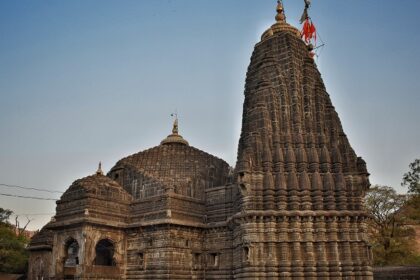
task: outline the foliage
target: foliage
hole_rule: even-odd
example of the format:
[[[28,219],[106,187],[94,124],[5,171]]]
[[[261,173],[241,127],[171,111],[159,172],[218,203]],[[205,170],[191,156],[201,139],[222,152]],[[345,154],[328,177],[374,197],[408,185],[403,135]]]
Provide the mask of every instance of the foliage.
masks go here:
[[[407,195],[407,201],[404,206],[399,212],[400,217],[401,216],[405,218],[406,223],[415,226],[420,226],[420,196],[419,194],[413,195],[408,194],[410,195]]]
[[[380,234],[376,233],[371,233],[372,249],[374,257],[374,265],[379,266],[392,266],[415,265],[420,265],[420,256],[415,251],[411,243],[415,233],[412,228],[408,227],[400,227],[394,232],[394,236],[385,239]],[[384,239],[387,242],[387,246],[385,249],[384,243]]]
[[[411,246],[412,239],[416,233],[410,225],[410,220],[403,213],[409,200],[406,195],[397,194],[393,188],[385,186],[375,186],[370,189],[365,198],[366,209],[371,216],[370,238],[372,243],[372,248],[374,256],[374,264],[379,266],[394,265],[405,265],[420,264],[420,256],[417,255],[413,246]]]
[[[14,228],[7,220],[12,213],[12,211],[0,208],[0,218],[1,216],[0,225],[0,272],[11,273],[25,273],[27,266],[28,254],[25,248],[28,241],[23,235],[16,235]]]
[[[0,207],[0,222],[1,224],[5,224],[9,222],[8,221],[9,218],[12,213],[12,211],[7,209],[4,209]]]
[[[408,172],[403,175],[403,180],[401,184],[403,186],[408,186],[409,193],[416,194],[420,195],[420,159],[415,159],[414,162],[410,163],[409,167],[410,169]]]
[[[399,209],[405,204],[405,196],[397,194],[393,188],[385,186],[375,186],[370,189],[365,198],[366,207],[372,219],[372,227],[380,239],[378,240],[384,248],[384,250],[388,250],[392,238],[395,234],[399,222],[397,214]]]

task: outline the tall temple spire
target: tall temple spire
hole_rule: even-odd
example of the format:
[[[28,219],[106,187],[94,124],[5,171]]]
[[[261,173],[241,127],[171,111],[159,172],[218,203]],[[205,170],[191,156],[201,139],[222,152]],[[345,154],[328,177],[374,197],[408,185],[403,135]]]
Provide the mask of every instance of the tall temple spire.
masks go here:
[[[363,211],[362,198],[369,185],[368,174],[363,161],[358,164],[357,157],[344,133],[339,117],[333,105],[315,63],[308,54],[308,46],[302,39],[300,31],[286,22],[282,2],[278,1],[276,21],[263,35],[260,42],[256,44],[246,76],[241,134],[238,147],[237,180],[240,190],[237,204],[241,219],[237,226],[244,234],[237,239],[238,244],[244,240],[252,240],[256,248],[264,248],[267,252],[260,266],[269,265],[271,274],[287,279],[357,279],[372,280],[370,251],[365,232],[367,215]],[[237,265],[243,279],[269,278],[268,274],[261,276],[266,267],[254,268],[261,263],[244,262]],[[249,229],[253,227],[267,233],[279,231],[281,237],[271,239],[269,234],[256,240]],[[316,29],[310,25],[305,40],[308,44],[315,37]],[[296,230],[292,238],[286,234],[290,228]],[[249,158],[253,160],[252,169],[245,165]],[[357,231],[357,238],[343,232]],[[279,259],[268,257],[275,256],[275,251],[280,252]],[[270,264],[264,260],[270,258]]]

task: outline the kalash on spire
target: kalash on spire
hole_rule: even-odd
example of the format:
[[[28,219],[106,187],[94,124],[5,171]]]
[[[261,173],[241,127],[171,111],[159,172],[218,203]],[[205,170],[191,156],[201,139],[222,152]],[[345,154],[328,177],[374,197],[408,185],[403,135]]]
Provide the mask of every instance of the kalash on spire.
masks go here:
[[[283,1],[278,0],[276,9],[277,13],[275,17],[276,23],[270,27],[267,31],[263,33],[262,38],[263,40],[275,34],[276,33],[285,31],[293,34],[301,38],[306,43],[309,54],[312,58],[316,56],[314,50],[325,45],[323,44],[317,47],[317,31],[315,25],[312,20],[308,12],[311,6],[311,0],[304,0],[305,5],[303,13],[301,17],[300,22],[302,25],[302,30],[300,31],[286,22],[286,17],[285,15]]]

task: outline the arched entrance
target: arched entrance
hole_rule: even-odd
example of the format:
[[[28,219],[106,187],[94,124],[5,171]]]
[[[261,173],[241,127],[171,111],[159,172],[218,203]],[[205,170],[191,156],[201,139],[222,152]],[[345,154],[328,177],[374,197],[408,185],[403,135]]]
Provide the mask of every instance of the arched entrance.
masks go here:
[[[64,251],[65,255],[64,260],[64,267],[63,271],[64,275],[64,279],[74,279],[74,277],[76,273],[76,266],[79,265],[79,245],[77,241],[73,238],[69,238],[65,244]]]
[[[64,267],[74,267],[77,265],[79,265],[79,255],[78,257],[79,249],[79,245],[77,241],[74,239],[72,238],[68,240],[65,245],[65,256]]]
[[[115,250],[113,242],[108,239],[101,239],[97,244],[95,248],[95,252],[96,254],[94,261],[95,266],[96,265],[105,266],[116,266],[116,263],[114,258],[114,254]]]

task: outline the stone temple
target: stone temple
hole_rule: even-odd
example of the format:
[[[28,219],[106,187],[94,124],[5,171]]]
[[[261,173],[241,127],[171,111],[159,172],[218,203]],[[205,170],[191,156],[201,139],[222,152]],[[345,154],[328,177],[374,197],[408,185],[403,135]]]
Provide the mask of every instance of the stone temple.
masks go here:
[[[177,120],[172,133],[157,146],[121,159],[105,176],[99,168],[96,174],[75,181],[57,202],[56,215],[30,242],[29,279],[373,279],[371,265],[372,258],[366,232],[366,215],[363,210],[362,199],[369,186],[368,174],[365,163],[351,148],[310,52],[297,29],[286,23],[282,5],[278,4],[275,24],[263,33],[260,43],[256,44],[247,73],[241,132],[236,167],[231,169],[225,161],[191,146],[179,133]]]

